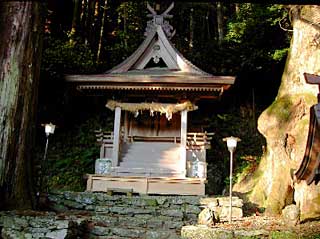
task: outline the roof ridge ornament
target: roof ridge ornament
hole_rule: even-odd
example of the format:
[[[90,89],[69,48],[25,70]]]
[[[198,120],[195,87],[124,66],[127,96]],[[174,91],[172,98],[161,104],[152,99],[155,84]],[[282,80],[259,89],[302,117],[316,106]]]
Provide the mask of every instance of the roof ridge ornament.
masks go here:
[[[157,14],[157,12],[151,7],[149,3],[147,3],[147,8],[150,12],[152,14],[148,14],[147,17],[152,18],[152,19],[147,22],[147,27],[146,27],[144,35],[146,36],[152,32],[156,30],[157,26],[161,26],[167,37],[170,39],[174,36],[176,32],[171,25],[170,25],[168,20],[164,20],[166,19],[170,19],[174,16],[169,14],[169,12],[173,9],[174,5],[174,2],[172,2],[170,6],[161,14]]]

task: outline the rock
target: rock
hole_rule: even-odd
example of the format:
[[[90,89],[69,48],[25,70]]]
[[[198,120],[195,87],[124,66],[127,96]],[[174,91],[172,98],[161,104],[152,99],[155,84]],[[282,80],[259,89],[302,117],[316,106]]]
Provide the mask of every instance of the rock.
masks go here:
[[[182,227],[181,234],[181,238],[184,239],[230,239],[234,238],[233,236],[233,232],[229,230],[225,230],[220,228],[213,228],[202,225],[197,225],[199,226],[186,226]]]
[[[183,199],[187,199],[186,198],[182,199],[182,198],[178,196],[174,196],[168,201],[172,204],[177,205],[181,205],[186,201]]]
[[[117,228],[112,228],[111,231],[114,234],[118,236],[129,238],[143,238],[144,234],[145,234],[145,230],[139,229],[133,229]]]
[[[296,183],[295,186],[294,196],[294,200],[299,207],[300,209],[300,219],[301,221],[308,220],[312,220],[320,217],[320,189],[319,182],[317,185],[313,183],[314,184],[307,185],[306,181],[301,181],[300,183]]]
[[[168,221],[164,221],[164,228],[169,229],[174,229],[178,230],[185,224],[181,221],[170,221],[166,220]]]
[[[82,194],[78,194],[75,198],[75,201],[81,204],[90,205],[95,203],[96,201],[96,196],[94,194],[90,193],[80,193]]]
[[[160,205],[164,205],[165,203],[166,201],[167,203],[167,198],[165,197],[157,197],[156,199],[158,204]]]
[[[68,230],[66,229],[60,229],[62,230],[57,230],[51,231],[45,234],[45,236],[46,238],[59,239],[67,238],[68,232]]]
[[[210,207],[227,206],[231,205],[230,204],[230,198],[228,197],[209,197],[207,198],[201,198],[200,200],[200,204],[203,205]],[[237,207],[241,208],[243,205],[243,200],[238,197],[233,196],[232,199],[232,205],[233,207]]]
[[[90,233],[98,236],[108,236],[110,232],[110,229],[105,227],[99,226],[95,226],[91,229]]]
[[[71,209],[83,209],[84,207],[84,205],[74,201],[70,199],[66,200],[63,200],[63,205]],[[70,197],[69,193],[68,196],[69,197]]]
[[[203,225],[205,225],[210,226],[215,224],[216,220],[215,215],[214,217],[214,213],[210,208],[206,208],[202,210],[198,217],[198,224]]]
[[[282,211],[282,218],[285,224],[292,226],[299,224],[300,220],[300,210],[298,206],[293,204],[286,206]]]
[[[186,205],[185,213],[186,211],[186,213],[199,214],[201,211],[202,210],[198,207],[200,206],[190,205]]]
[[[134,206],[143,207],[147,205],[146,201],[142,196],[141,198],[137,197],[133,197],[131,198],[127,198],[123,200],[124,202],[124,204],[132,205]]]
[[[165,216],[176,217],[181,217],[181,218],[183,217],[183,213],[182,211],[177,209],[178,210],[172,209],[169,209],[161,211],[161,215]]]
[[[147,220],[142,220],[141,218],[131,217],[124,217],[126,216],[119,218],[119,225],[123,226],[124,227],[131,228],[135,228],[139,227],[144,228],[147,224]]]
[[[110,207],[102,206],[96,206],[95,209],[96,212],[105,212],[106,213],[110,211],[109,208]]]
[[[220,220],[222,221],[226,221],[229,220],[230,211],[230,207],[222,207],[221,213],[218,215]],[[232,219],[239,219],[243,217],[243,212],[242,208],[234,207],[232,207]]]
[[[69,228],[69,224],[72,224],[67,220],[57,220],[55,223],[57,229],[67,229]]]
[[[201,198],[200,201],[201,205],[203,205],[208,208],[213,212],[216,219],[225,221],[229,219],[230,207],[230,198],[228,197],[216,197],[214,198]],[[232,218],[238,219],[243,217],[243,212],[242,208],[243,204],[243,200],[238,198],[239,197],[232,197]]]
[[[150,218],[147,222],[148,229],[149,228],[162,228],[164,223],[164,222],[161,218],[157,217],[153,217],[155,218]]]
[[[96,214],[96,215],[91,217],[91,220],[94,222],[99,224],[100,225],[107,226],[111,227],[117,225],[118,223],[118,219],[115,217],[114,217],[107,215],[102,215]]]
[[[178,235],[177,235],[171,231],[161,230],[156,230],[154,231],[147,231],[145,239],[177,239],[179,238]]]

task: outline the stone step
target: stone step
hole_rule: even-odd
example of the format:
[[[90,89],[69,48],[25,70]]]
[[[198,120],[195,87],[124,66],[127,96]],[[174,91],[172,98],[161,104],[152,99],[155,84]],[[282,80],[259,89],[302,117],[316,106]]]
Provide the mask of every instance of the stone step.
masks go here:
[[[120,176],[153,176],[157,177],[164,176],[172,177],[181,175],[181,173],[175,172],[180,169],[179,159],[180,157],[180,145],[178,144],[162,142],[136,142],[132,143],[124,144],[122,151],[122,155],[119,167],[112,171],[114,174]]]
[[[175,169],[180,166],[180,163],[171,163],[170,161],[160,162],[143,162],[125,161],[127,162],[122,162],[120,163],[120,167],[131,168],[135,168],[133,167],[140,168],[162,168]]]

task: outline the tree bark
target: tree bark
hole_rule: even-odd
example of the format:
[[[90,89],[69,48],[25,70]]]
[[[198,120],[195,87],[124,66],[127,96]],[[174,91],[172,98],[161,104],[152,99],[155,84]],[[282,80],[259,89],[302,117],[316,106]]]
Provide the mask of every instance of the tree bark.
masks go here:
[[[275,100],[260,116],[258,122],[258,129],[265,137],[267,141],[267,150],[262,158],[258,169],[252,178],[235,186],[234,190],[247,194],[250,201],[266,208],[268,214],[279,214],[284,207],[289,204],[294,203],[301,204],[298,202],[307,197],[310,203],[315,197],[319,203],[320,194],[319,185],[310,187],[306,185],[297,185],[293,180],[292,176],[294,172],[299,166],[303,158],[306,146],[309,122],[309,115],[310,107],[317,102],[317,98],[318,90],[317,86],[306,84],[303,73],[307,73],[320,74],[320,27],[319,22],[320,16],[320,6],[296,6],[291,8],[291,16],[293,28],[293,35],[287,60],[278,94]],[[301,208],[301,213],[306,219],[308,213],[304,208]],[[320,202],[318,213],[320,217]],[[312,192],[316,194],[311,196]]]
[[[7,208],[30,208],[32,204],[33,185],[31,171],[31,157],[30,155],[34,139],[35,123],[35,114],[37,99],[37,94],[42,46],[43,19],[42,17],[43,3],[35,1],[6,1],[0,3],[0,32],[1,36],[0,41],[0,209]]]
[[[80,0],[73,0],[73,15],[71,29],[70,34],[71,38],[71,42],[72,42],[78,28],[79,16],[80,18],[79,10],[80,4]]]
[[[224,30],[223,13],[223,6],[221,2],[217,2],[216,4],[217,10],[217,24],[218,36],[218,40],[219,44],[221,44],[224,38]]]
[[[190,16],[189,29],[190,35],[189,39],[190,37],[189,42],[189,49],[191,50],[193,48],[194,34],[194,20],[193,18],[194,10],[192,7],[190,10]]]
[[[104,8],[102,17],[101,21],[101,25],[99,37],[98,49],[97,52],[96,63],[99,63],[100,59],[100,55],[102,47],[102,42],[104,34],[105,19],[106,18],[107,6],[108,0],[105,0],[104,4]]]

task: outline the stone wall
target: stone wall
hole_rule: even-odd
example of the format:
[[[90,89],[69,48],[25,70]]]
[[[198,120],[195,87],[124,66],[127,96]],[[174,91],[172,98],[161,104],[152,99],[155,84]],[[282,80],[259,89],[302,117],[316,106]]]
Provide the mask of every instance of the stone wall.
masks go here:
[[[2,238],[38,238],[42,237],[51,238],[64,238],[70,235],[75,235],[75,230],[78,238],[125,238],[129,239],[134,238],[146,238],[150,239],[173,238],[179,238],[181,228],[185,225],[192,225],[197,223],[197,218],[200,211],[200,197],[196,196],[137,196],[115,195],[111,196],[104,193],[92,193],[59,192],[49,195],[49,199],[48,208],[55,212],[44,215],[27,215],[14,215],[10,212],[0,214],[0,229],[2,226]],[[49,236],[53,233],[59,233],[61,237]]]
[[[203,207],[211,210],[223,220],[226,216],[224,212],[228,212],[228,198],[219,197],[217,198],[207,198],[199,196],[167,196],[109,195],[105,193],[77,192],[58,192],[49,194],[46,207],[49,212],[21,211],[23,212],[0,212],[0,238],[6,239],[25,238],[52,238],[56,239],[65,238],[95,238],[100,239],[104,238],[113,239],[176,239],[180,238],[181,230],[184,226],[196,225],[198,221],[198,216]],[[233,216],[242,217],[242,201],[233,196],[233,207],[241,209],[241,213]]]
[[[69,218],[57,216],[55,213],[45,213],[30,211],[25,211],[21,212],[0,212],[0,238],[9,239],[24,238],[22,239],[41,238],[53,238],[57,239],[64,238],[77,238],[77,235],[79,235],[79,228],[77,222],[73,220],[69,220]]]

